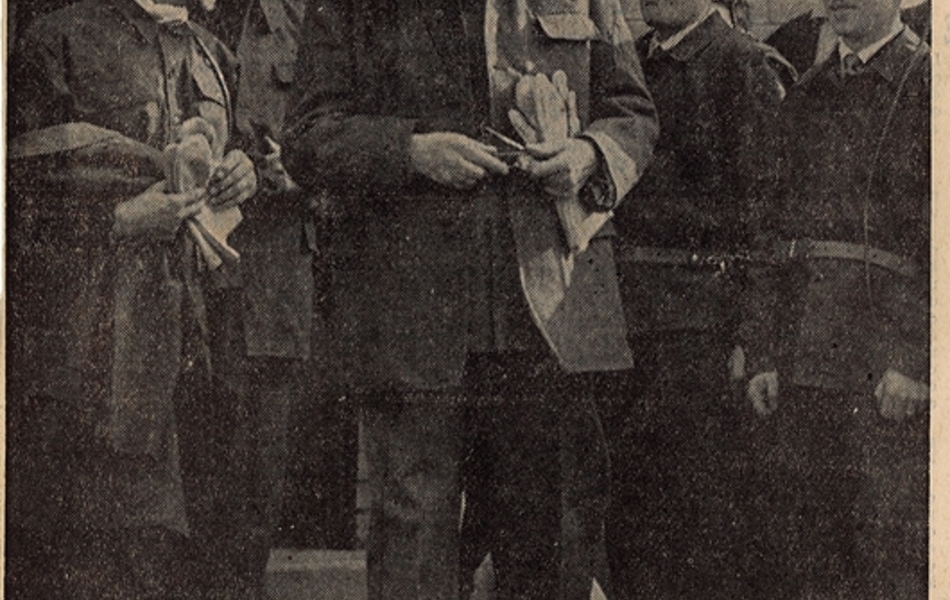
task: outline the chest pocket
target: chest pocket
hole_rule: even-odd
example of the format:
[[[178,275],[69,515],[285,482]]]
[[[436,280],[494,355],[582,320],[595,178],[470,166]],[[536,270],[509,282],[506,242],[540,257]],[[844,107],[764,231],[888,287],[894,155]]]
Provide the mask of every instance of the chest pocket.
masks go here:
[[[600,38],[600,33],[595,24],[586,14],[568,12],[553,14],[539,14],[535,16],[536,26],[531,46],[531,58],[538,70],[549,75],[557,70],[563,70],[567,76],[569,88],[577,94],[577,103],[583,127],[587,125],[590,101],[589,95],[590,81],[590,52],[591,42]]]
[[[596,39],[599,34],[597,27],[588,16],[578,13],[563,13],[559,14],[540,15],[536,17],[543,35],[551,40],[580,41],[587,41]]]

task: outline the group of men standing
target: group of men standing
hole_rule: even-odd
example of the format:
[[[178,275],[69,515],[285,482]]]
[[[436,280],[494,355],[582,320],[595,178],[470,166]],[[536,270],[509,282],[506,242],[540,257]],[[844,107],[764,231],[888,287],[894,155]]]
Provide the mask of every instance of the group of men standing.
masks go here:
[[[929,47],[901,23],[898,0],[826,1],[838,49],[799,78],[779,53],[726,23],[708,0],[641,0],[649,33],[635,41],[617,0],[309,0],[224,4],[201,26],[195,13],[214,8],[214,0],[82,0],[36,21],[20,39],[12,70],[9,167],[9,520],[7,591],[23,597],[132,598],[263,598],[263,573],[279,507],[290,405],[308,395],[307,359],[316,348],[335,366],[316,375],[357,402],[364,418],[371,496],[367,565],[370,600],[432,600],[472,595],[473,573],[489,552],[498,598],[909,598],[927,597],[930,88]],[[196,221],[237,208],[244,218],[227,241],[241,260],[213,261]],[[313,326],[314,272],[324,285],[319,328]],[[50,556],[58,563],[56,578],[36,569]]]

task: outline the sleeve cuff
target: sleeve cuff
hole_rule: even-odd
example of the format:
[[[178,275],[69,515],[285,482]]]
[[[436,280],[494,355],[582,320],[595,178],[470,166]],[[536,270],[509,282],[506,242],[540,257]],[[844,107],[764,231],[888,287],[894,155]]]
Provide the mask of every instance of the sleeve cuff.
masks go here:
[[[597,169],[580,190],[579,199],[582,206],[593,212],[609,212],[617,206],[617,191],[609,172],[605,158],[598,145],[592,139],[584,138],[591,142],[597,156]]]

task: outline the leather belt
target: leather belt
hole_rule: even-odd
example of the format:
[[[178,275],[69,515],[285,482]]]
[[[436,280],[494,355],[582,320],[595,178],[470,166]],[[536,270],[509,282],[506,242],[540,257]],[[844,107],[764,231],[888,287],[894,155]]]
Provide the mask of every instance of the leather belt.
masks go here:
[[[618,255],[620,261],[684,267],[725,269],[729,266],[737,263],[780,264],[795,260],[822,259],[822,258],[863,262],[864,261],[906,277],[916,277],[921,271],[914,261],[888,251],[853,243],[846,242],[800,239],[779,242],[774,245],[771,252],[738,252],[694,251],[654,247],[635,247],[622,249]]]
[[[737,261],[738,255],[726,252],[704,251],[691,251],[687,250],[653,247],[638,247],[621,249],[619,256],[621,261],[673,266],[681,266],[699,268],[714,268],[723,270],[730,264]]]
[[[854,243],[834,241],[823,241],[802,239],[779,242],[775,247],[775,258],[780,262],[785,260],[818,259],[822,258],[864,262],[865,260],[869,263],[888,270],[906,277],[914,277],[919,274],[920,270],[916,262],[894,253],[876,248]]]

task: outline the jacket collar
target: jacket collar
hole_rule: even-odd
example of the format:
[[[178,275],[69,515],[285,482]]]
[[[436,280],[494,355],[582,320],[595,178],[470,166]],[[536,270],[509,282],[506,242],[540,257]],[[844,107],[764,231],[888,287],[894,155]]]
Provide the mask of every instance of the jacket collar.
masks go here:
[[[901,21],[899,14],[895,14],[890,28],[887,34],[879,40],[860,50],[856,51],[849,47],[842,38],[838,38],[838,48],[839,58],[842,59],[849,54],[855,54],[860,60],[864,64],[868,63],[879,51],[900,34],[905,27]]]
[[[871,57],[865,67],[874,69],[892,84],[897,84],[911,56],[916,52],[923,42],[912,30],[904,25],[903,31]]]
[[[863,68],[875,71],[891,84],[896,86],[913,54],[918,51],[921,45],[927,45],[912,31],[905,25],[901,32],[873,55]],[[832,52],[820,65],[815,68],[816,73],[821,72],[836,76],[840,60],[838,52]],[[806,83],[810,78],[804,77],[802,83]]]
[[[151,41],[161,26],[156,18],[150,14],[135,0],[106,0],[109,5],[122,16],[122,18],[133,26],[145,41]],[[191,25],[190,21],[178,22],[187,26]]]
[[[676,61],[685,62],[689,61],[698,53],[707,47],[717,37],[730,28],[718,13],[713,11],[674,46],[667,51],[667,55]],[[644,57],[646,55],[652,38],[655,34],[655,30],[651,30],[640,39],[639,44]]]

